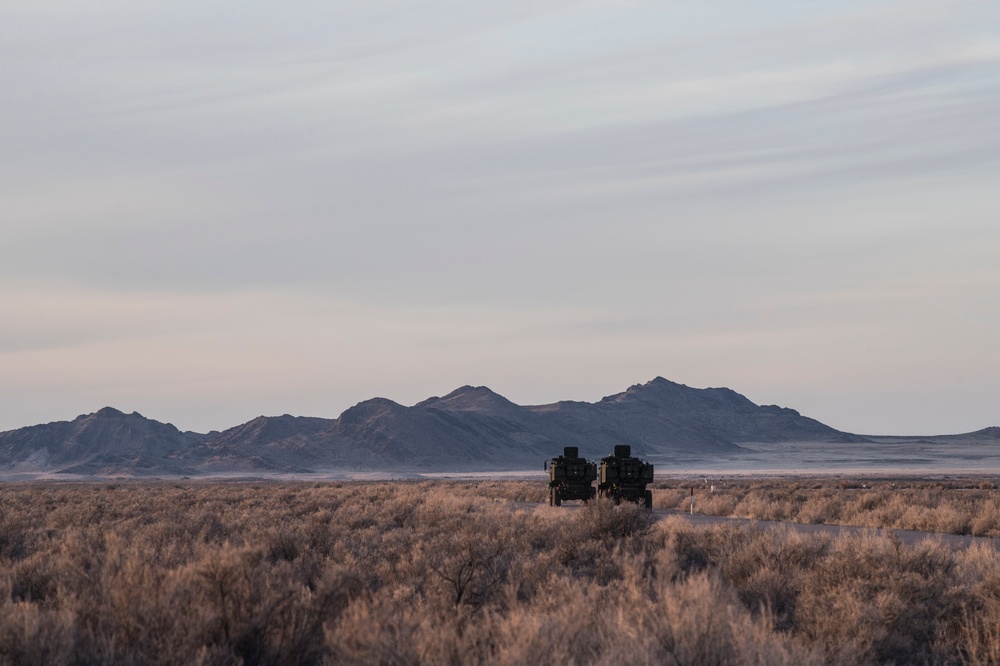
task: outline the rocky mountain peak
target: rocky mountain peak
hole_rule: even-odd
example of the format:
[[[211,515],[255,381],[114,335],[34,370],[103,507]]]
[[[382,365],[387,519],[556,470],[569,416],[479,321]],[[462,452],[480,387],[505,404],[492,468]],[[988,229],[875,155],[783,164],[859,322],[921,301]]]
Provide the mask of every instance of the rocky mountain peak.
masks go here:
[[[127,415],[123,412],[110,406],[106,406],[91,414],[85,415],[79,418],[90,417],[94,417],[102,419],[122,418]]]
[[[520,409],[517,405],[485,386],[474,386],[466,385],[456,389],[443,397],[433,397],[418,403],[415,407],[440,409],[446,411],[477,411],[484,412],[516,409]]]
[[[340,416],[338,421],[341,426],[351,425],[367,421],[371,419],[404,411],[406,408],[402,405],[386,398],[376,397],[359,403],[344,411]]]
[[[232,444],[239,446],[251,445],[266,445],[283,439],[304,436],[311,436],[334,423],[334,420],[311,417],[299,417],[285,414],[276,417],[259,416],[243,424],[209,436],[207,442],[212,446]]]
[[[600,404],[633,404],[642,403],[666,408],[684,410],[693,408],[702,409],[736,409],[740,410],[757,409],[758,406],[741,394],[728,388],[710,388],[700,389],[667,380],[661,377],[657,377],[643,384],[632,385],[626,391],[603,398]]]

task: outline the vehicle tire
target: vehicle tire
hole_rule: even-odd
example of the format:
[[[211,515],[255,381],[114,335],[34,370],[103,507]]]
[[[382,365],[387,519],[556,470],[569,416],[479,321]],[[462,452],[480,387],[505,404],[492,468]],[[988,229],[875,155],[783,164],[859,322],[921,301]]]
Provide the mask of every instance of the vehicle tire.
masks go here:
[[[562,499],[558,489],[554,489],[554,505],[557,507],[561,506],[561,501]]]
[[[591,500],[595,499],[597,495],[597,491],[595,488],[591,488],[590,491],[590,498]]]
[[[646,490],[644,496],[644,505],[647,510],[652,510],[652,494],[651,490]]]

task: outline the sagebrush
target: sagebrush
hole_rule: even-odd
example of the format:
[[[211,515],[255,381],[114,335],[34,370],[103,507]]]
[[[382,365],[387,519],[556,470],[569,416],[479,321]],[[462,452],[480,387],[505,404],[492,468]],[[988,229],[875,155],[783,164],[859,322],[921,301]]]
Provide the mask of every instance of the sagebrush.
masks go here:
[[[1000,656],[1000,556],[985,547],[954,551],[932,541],[908,548],[892,538],[866,535],[835,540],[745,527],[692,528],[677,517],[655,523],[640,507],[597,502],[577,510],[534,505],[545,498],[544,482],[233,483],[12,484],[0,488],[0,662],[22,664],[319,664],[525,664],[647,664],[996,663]]]
[[[965,535],[1000,537],[1000,493],[989,480],[938,481],[891,479],[858,481],[828,479],[776,479],[713,481],[696,483],[695,512],[765,520],[850,525],[865,527],[938,532]],[[689,509],[690,481],[667,482],[657,483],[659,506]]]

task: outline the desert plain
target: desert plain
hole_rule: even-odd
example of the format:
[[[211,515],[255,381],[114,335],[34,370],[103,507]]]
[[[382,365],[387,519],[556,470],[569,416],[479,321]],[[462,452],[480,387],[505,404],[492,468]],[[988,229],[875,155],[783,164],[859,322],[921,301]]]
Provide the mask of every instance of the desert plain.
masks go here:
[[[554,663],[774,664],[995,663],[1000,659],[1000,554],[992,538],[1000,536],[999,478],[982,475],[950,478],[745,475],[696,480],[693,475],[659,475],[653,486],[654,511],[603,501],[549,508],[544,479],[505,479],[350,481],[172,480],[4,483],[0,490],[0,662],[13,664],[178,663],[225,664],[495,664]],[[692,486],[697,514],[745,519],[696,525],[689,517]],[[858,526],[851,532],[799,531],[801,524]],[[901,540],[894,530],[927,531],[923,538]],[[983,537],[972,541],[952,542],[938,532]]]

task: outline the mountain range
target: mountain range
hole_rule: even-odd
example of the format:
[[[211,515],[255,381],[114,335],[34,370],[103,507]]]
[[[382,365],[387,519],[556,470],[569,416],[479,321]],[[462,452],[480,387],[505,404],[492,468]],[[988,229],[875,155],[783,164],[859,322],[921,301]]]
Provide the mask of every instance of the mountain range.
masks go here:
[[[269,474],[335,471],[399,471],[436,472],[539,469],[543,460],[559,454],[565,445],[578,446],[582,455],[593,458],[609,454],[615,444],[631,444],[634,453],[654,461],[679,458],[700,459],[741,454],[741,444],[795,442],[866,444],[873,439],[839,431],[786,407],[760,406],[729,388],[692,388],[659,377],[593,403],[564,401],[546,405],[520,406],[485,387],[464,386],[442,397],[432,397],[408,407],[384,398],[369,399],[346,410],[336,419],[291,416],[259,417],[224,431],[205,433],[183,432],[172,425],[107,407],[71,420],[38,425],[0,433],[0,470],[8,474],[31,473],[94,475],[170,476],[237,473]],[[980,431],[983,437],[997,438],[996,428]]]

